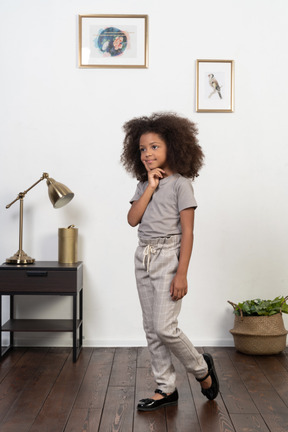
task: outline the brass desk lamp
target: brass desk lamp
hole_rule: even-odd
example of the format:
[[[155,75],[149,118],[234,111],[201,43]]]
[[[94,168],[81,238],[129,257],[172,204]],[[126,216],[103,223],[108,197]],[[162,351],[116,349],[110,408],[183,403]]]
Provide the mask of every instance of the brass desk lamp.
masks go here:
[[[70,202],[74,196],[74,194],[69,188],[62,184],[49,177],[49,173],[43,173],[42,177],[29,188],[23,192],[19,193],[16,199],[6,206],[7,209],[11,207],[16,201],[20,200],[19,225],[19,250],[11,257],[6,259],[6,263],[11,264],[31,264],[35,262],[35,259],[30,257],[24,252],[22,248],[23,236],[23,204],[25,195],[40,182],[45,179],[48,187],[48,194],[51,202],[54,208],[60,208],[64,206]]]

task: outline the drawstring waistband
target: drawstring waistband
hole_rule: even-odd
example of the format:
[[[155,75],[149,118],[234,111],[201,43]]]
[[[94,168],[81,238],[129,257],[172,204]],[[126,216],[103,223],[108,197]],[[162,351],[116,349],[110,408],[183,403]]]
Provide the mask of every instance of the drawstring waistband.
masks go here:
[[[143,251],[143,265],[146,269],[147,273],[149,272],[150,264],[152,255],[157,253],[157,250],[161,249],[162,250],[174,248],[178,248],[180,246],[181,238],[181,234],[177,235],[172,235],[168,237],[164,237],[152,239],[145,239],[139,238],[139,246],[144,248]]]
[[[145,268],[145,261],[147,256],[147,260],[146,271],[149,272],[149,267],[151,258],[151,254],[155,254],[156,252],[156,250],[152,245],[148,244],[145,248],[143,252],[143,265]]]

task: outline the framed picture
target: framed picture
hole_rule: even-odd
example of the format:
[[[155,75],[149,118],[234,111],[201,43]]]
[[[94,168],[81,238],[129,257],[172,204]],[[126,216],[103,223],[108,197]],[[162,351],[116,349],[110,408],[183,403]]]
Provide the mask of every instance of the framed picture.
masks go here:
[[[234,108],[234,60],[197,60],[196,65],[196,112],[233,112]]]
[[[79,68],[148,68],[148,15],[79,15]]]

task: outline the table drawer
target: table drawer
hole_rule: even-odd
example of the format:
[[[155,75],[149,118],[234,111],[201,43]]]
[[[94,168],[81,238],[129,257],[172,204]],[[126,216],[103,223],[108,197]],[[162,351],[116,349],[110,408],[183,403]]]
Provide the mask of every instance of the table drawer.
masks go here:
[[[77,271],[72,271],[58,270],[56,271],[44,269],[30,269],[21,269],[0,271],[0,293],[7,292],[21,293],[25,294],[25,292],[38,293],[40,294],[45,292],[54,293],[60,292],[67,293],[77,293]]]

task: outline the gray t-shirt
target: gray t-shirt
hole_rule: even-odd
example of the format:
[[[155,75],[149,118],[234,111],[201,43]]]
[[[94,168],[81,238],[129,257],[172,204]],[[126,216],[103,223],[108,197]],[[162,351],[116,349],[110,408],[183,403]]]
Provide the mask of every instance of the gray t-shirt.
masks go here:
[[[187,208],[196,208],[197,206],[191,181],[190,179],[185,178],[179,174],[174,174],[160,180],[159,184],[152,197],[146,209],[138,228],[138,234],[140,238],[146,239],[162,237],[173,235],[181,234],[180,212]],[[132,203],[140,198],[148,185],[148,181],[138,183],[136,191],[130,203]]]

